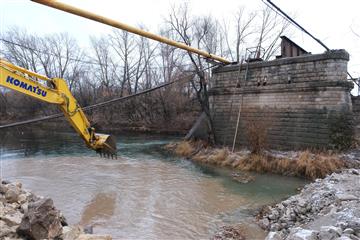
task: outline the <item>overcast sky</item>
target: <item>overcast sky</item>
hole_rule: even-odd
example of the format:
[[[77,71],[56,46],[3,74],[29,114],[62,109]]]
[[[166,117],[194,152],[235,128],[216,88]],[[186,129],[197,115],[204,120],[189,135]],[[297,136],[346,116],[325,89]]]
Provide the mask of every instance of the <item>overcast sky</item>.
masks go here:
[[[360,35],[360,0],[354,0],[333,1],[325,0],[272,0],[275,4],[294,17],[302,25],[332,49],[346,49],[350,54],[349,71],[356,77],[360,77],[360,38],[353,33],[351,29]],[[30,32],[43,34],[68,31],[72,36],[79,40],[80,45],[87,46],[88,36],[97,35],[111,31],[110,27],[32,2],[28,0],[0,0],[0,31],[5,31],[8,27],[15,25],[25,28]],[[100,14],[131,25],[144,24],[151,31],[156,32],[159,26],[167,16],[171,5],[185,2],[180,0],[158,0],[154,1],[144,0],[128,0],[124,1],[118,0],[63,0],[63,2]],[[223,0],[219,1],[209,0],[193,0],[188,2],[192,13],[198,15],[212,15],[220,20],[225,19],[231,20],[238,7],[245,6],[248,10],[258,9],[265,4],[260,0]],[[325,50],[299,30],[294,30],[291,39],[308,51],[315,53],[320,53]]]

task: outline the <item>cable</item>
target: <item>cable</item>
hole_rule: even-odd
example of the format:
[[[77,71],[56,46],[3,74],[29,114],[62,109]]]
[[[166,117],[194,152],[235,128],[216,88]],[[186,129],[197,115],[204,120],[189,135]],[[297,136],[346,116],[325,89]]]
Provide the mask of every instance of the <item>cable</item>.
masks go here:
[[[279,12],[291,23],[299,28],[308,35],[312,38],[322,46],[328,51],[330,51],[330,50],[324,43],[314,36],[299,24],[282,10],[270,0],[266,0],[272,7],[270,7],[273,11],[278,12]],[[360,86],[356,81],[356,79],[352,77],[350,73],[347,70],[347,74],[354,83],[355,83],[359,88]],[[262,2],[269,6],[265,1],[265,0],[262,0]],[[273,9],[275,8],[276,10]]]
[[[120,101],[126,100],[130,98],[145,94],[156,90],[167,86],[172,84],[186,80],[186,78],[180,78],[182,79],[175,80],[165,83],[161,84],[157,86],[137,93],[123,97],[115,98],[111,100],[87,106],[87,107],[82,108],[83,111],[87,111],[91,110],[95,108],[103,107],[110,104]],[[39,118],[22,121],[8,124],[0,126],[0,129],[3,129],[18,126],[24,125],[37,122],[63,117],[65,115],[62,113],[58,113],[60,114],[55,114]]]
[[[314,36],[304,28],[288,15],[283,11],[276,5],[270,0],[265,0],[279,12],[284,16],[293,24],[298,27],[304,32],[307,34],[316,41],[328,51],[330,50],[326,45],[317,38]],[[265,1],[263,0],[262,0],[263,2]]]
[[[156,90],[167,86],[173,84],[177,82],[180,82],[188,79],[184,77],[184,78],[179,79],[175,80],[165,83],[159,85],[150,89],[145,90],[134,94],[123,97],[115,98],[111,100],[106,101],[92,105],[83,108],[84,112],[85,111],[91,110],[95,108],[103,107],[110,104],[120,101],[126,100],[130,98],[145,94]],[[1,130],[1,125],[0,128]]]
[[[103,107],[107,105],[112,104],[119,101],[123,101],[128,99],[148,93],[175,83],[184,81],[189,79],[190,75],[182,78],[165,83],[159,85],[149,89],[133,94],[128,96],[115,98],[110,100],[95,104],[82,108],[83,111],[88,111],[96,108]],[[65,116],[61,113],[57,114],[55,114],[38,118],[22,121],[8,124],[0,126],[0,129],[3,129],[18,126],[29,124],[42,121],[49,120],[62,117]],[[217,66],[218,65],[214,65],[203,69],[203,71],[210,69]]]

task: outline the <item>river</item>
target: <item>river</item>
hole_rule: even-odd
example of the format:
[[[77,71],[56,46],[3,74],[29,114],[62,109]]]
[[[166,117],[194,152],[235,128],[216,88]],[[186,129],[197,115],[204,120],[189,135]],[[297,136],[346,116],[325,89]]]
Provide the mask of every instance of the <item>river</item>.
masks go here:
[[[159,135],[127,134],[117,136],[119,157],[115,159],[101,158],[93,152],[85,147],[81,139],[73,132],[59,132],[36,129],[24,131],[17,129],[1,132],[0,149],[0,173],[2,179],[22,182],[24,187],[31,190],[36,194],[50,197],[55,201],[55,206],[63,212],[70,224],[92,225],[95,233],[112,235],[114,239],[207,239],[221,226],[231,224],[241,224],[249,239],[264,239],[265,233],[253,222],[253,216],[257,209],[263,205],[273,203],[295,193],[297,188],[304,185],[305,181],[300,179],[267,174],[255,174],[255,181],[247,184],[242,184],[232,180],[231,175],[234,171],[229,169],[221,169],[210,166],[199,165],[185,159],[173,156],[162,149],[166,143],[179,140],[179,138]]]

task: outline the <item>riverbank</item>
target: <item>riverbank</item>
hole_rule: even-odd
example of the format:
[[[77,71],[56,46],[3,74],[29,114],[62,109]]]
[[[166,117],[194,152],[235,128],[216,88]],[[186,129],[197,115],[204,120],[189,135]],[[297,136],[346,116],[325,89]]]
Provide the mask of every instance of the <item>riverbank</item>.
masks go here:
[[[300,193],[289,198],[273,206],[264,207],[256,217],[258,224],[269,233],[265,240],[299,240],[360,239],[360,149],[342,153],[327,152],[295,151],[282,152],[278,151],[264,151],[260,154],[254,154],[246,150],[239,151],[234,153],[225,148],[213,148],[200,141],[194,142],[184,142],[170,144],[165,147],[175,154],[183,156],[196,162],[229,167],[242,173],[241,176],[249,176],[244,182],[242,178],[241,185],[251,181],[251,176],[246,172],[267,172],[307,178],[315,181],[305,186]],[[217,240],[230,239],[251,239],[251,236],[244,236],[238,226],[224,226],[212,238]]]
[[[207,164],[217,165],[225,167],[229,167],[235,170],[250,172],[267,173],[272,173],[289,176],[303,177],[312,180],[318,178],[322,178],[331,173],[347,168],[360,168],[360,152],[337,153],[329,151],[327,152],[313,152],[308,150],[302,151],[263,151],[255,154],[246,149],[234,152],[225,147],[221,148],[212,147],[208,146],[206,142],[200,141],[182,141],[180,142],[168,144],[165,148],[177,155],[182,156],[196,162]]]
[[[185,120],[181,118],[168,124],[162,124],[157,122],[153,123],[147,123],[136,121],[135,122],[130,120],[118,119],[110,123],[103,119],[96,121],[91,121],[92,126],[95,127],[96,132],[104,132],[113,134],[128,133],[153,134],[159,134],[179,136],[183,136],[187,134],[193,123],[196,119],[197,113],[185,117]],[[47,130],[60,129],[63,131],[74,132],[74,131],[70,124],[66,120],[66,119],[62,117],[60,118],[49,121],[36,122],[30,125],[22,125],[20,129],[26,131],[33,129],[42,129]],[[21,121],[24,120],[14,119],[0,119],[0,125],[4,125]]]
[[[36,195],[29,191],[22,188],[22,184],[18,182],[14,183],[10,183],[6,181],[0,180],[0,239],[8,240],[27,239],[31,239],[38,240],[42,239],[75,240],[112,240],[111,236],[107,235],[100,235],[92,234],[92,229],[79,226],[68,226],[66,219],[59,210],[57,210],[53,203],[52,199]]]

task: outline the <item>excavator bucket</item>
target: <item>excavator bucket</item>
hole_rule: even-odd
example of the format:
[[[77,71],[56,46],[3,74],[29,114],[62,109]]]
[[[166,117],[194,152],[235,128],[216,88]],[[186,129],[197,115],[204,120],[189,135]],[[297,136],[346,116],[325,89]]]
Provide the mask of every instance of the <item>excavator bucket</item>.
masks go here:
[[[108,157],[112,157],[112,158],[117,155],[116,141],[114,137],[109,135],[104,134],[100,134],[96,133],[95,136],[96,140],[97,138],[96,145],[96,151],[102,156]]]

